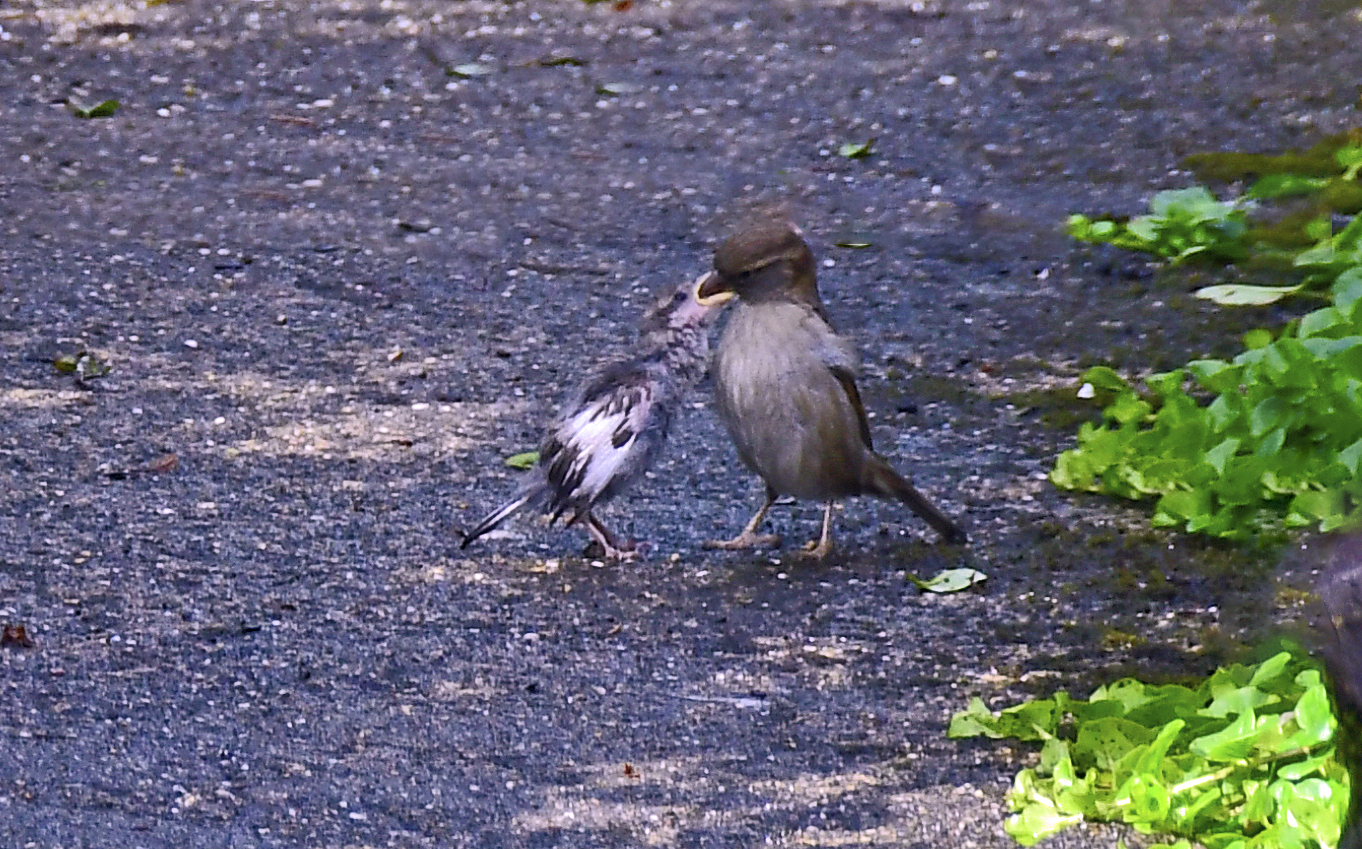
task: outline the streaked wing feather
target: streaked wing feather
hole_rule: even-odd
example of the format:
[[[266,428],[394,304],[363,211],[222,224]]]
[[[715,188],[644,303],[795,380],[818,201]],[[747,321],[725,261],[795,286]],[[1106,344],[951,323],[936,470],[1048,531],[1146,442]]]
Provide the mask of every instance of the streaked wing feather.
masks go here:
[[[571,512],[573,522],[602,499],[610,497],[639,470],[638,441],[648,427],[654,406],[655,387],[644,379],[625,383],[617,383],[604,391],[583,397],[581,404],[555,427],[546,444],[547,477],[552,490],[551,512],[555,519]]]

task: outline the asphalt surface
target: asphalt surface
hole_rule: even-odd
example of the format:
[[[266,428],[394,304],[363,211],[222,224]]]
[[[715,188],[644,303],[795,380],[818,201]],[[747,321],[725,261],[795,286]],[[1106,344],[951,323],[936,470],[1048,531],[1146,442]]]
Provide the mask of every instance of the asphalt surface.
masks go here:
[[[1278,550],[1244,551],[1148,530],[1140,508],[1054,492],[1042,477],[1073,431],[1046,418],[1086,364],[1111,361],[1132,374],[1234,349],[1238,332],[1280,315],[1216,312],[1138,260],[1068,242],[1059,226],[1069,212],[1138,214],[1153,191],[1187,185],[1186,153],[1297,148],[1357,125],[1362,31],[1355,3],[935,2],[774,3],[172,2],[145,4],[9,1],[0,13],[0,623],[22,624],[33,645],[0,648],[0,845],[37,847],[792,846],[1005,847],[1003,793],[1027,751],[944,738],[948,717],[976,694],[998,705],[1064,685],[1078,692],[1122,674],[1193,676],[1292,611],[1282,609]],[[656,470],[604,514],[625,533],[653,544],[644,562],[615,566],[583,556],[585,533],[520,520],[462,552],[456,534],[516,487],[503,458],[529,448],[585,365],[625,345],[653,290],[706,270],[714,243],[748,216],[773,209],[799,222],[819,255],[828,310],[865,354],[864,394],[879,447],[972,532],[968,549],[941,548],[916,518],[890,505],[855,501],[839,514],[840,553],[824,565],[800,562],[797,545],[816,533],[816,504],[777,510],[783,550],[709,553],[702,540],[735,532],[759,499],[700,389]],[[908,579],[964,564],[989,575],[977,592],[923,596]],[[1113,846],[1119,831],[1084,827],[1053,840],[1055,847]],[[85,351],[110,373],[83,380],[52,365]],[[118,99],[113,116],[81,120],[70,110]],[[1296,572],[1310,572],[1313,541],[1292,540]],[[866,158],[841,157],[840,145],[874,140]]]

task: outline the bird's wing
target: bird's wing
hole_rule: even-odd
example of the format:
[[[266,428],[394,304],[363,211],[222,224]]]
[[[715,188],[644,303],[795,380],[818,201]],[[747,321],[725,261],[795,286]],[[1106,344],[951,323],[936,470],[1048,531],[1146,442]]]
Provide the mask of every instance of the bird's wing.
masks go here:
[[[859,371],[859,360],[853,345],[845,339],[837,335],[822,317],[821,312],[816,311],[806,319],[806,327],[816,341],[815,348],[817,355],[840,385],[856,417],[860,436],[866,447],[873,448],[869,423],[856,382]]]
[[[833,366],[830,370],[839,383],[846,394],[847,398],[853,409],[857,419],[861,439],[866,447],[873,450],[872,438],[867,416],[855,380],[855,373]]]
[[[630,482],[646,465],[659,428],[665,429],[665,421],[658,422],[657,385],[645,372],[619,368],[605,371],[587,386],[547,437],[542,454],[550,490],[550,511],[555,519],[571,512],[573,522],[598,502],[611,497]]]

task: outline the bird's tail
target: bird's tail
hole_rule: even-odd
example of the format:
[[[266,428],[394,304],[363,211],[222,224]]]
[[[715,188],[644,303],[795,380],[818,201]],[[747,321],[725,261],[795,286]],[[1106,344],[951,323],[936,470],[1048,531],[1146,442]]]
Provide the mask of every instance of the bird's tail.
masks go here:
[[[933,528],[947,543],[963,543],[968,540],[964,530],[932,503],[883,459],[877,455],[872,455],[873,459],[868,470],[867,488],[873,493],[885,498],[896,499],[907,505]]]
[[[463,533],[463,540],[459,548],[465,548],[476,539],[494,529],[511,516],[527,505],[542,498],[546,491],[545,485],[540,484],[527,489],[486,516],[470,531]]]

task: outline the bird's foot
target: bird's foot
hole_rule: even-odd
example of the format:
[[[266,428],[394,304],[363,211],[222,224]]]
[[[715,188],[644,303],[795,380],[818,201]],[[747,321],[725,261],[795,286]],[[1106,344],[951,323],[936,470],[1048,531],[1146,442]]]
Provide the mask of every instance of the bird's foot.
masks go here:
[[[624,562],[636,560],[652,547],[649,543],[638,543],[629,539],[620,539],[614,534],[593,514],[588,512],[585,517],[587,529],[592,537],[592,543],[588,544],[585,554],[589,556],[599,556],[609,560]],[[600,555],[596,554],[595,549],[599,549]]]
[[[613,540],[609,543],[594,539],[584,550],[583,557],[621,562],[633,562],[644,556],[651,547],[650,543],[637,543],[632,540]]]
[[[830,539],[825,537],[816,540],[812,540],[804,544],[801,548],[802,553],[804,557],[811,559],[821,560],[826,558],[833,550],[833,546]]]
[[[775,547],[780,545],[781,539],[777,534],[758,534],[745,531],[737,536],[727,540],[709,540],[704,543],[704,547],[709,549],[732,550],[738,550],[761,547]]]

